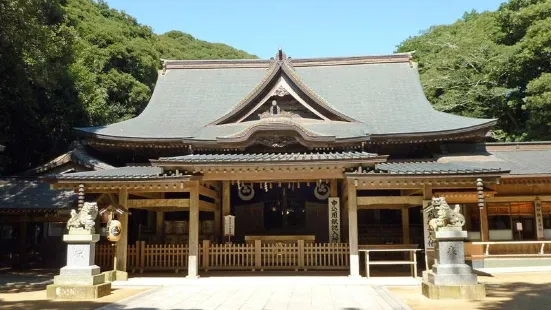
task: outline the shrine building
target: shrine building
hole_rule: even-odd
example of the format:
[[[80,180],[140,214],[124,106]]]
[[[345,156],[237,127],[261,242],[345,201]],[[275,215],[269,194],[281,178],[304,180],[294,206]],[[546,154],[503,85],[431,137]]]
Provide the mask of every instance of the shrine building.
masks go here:
[[[83,191],[86,201],[96,201],[101,209],[111,206],[123,212],[115,214],[122,225],[122,235],[115,248],[104,239],[96,246],[96,263],[103,268],[134,272],[164,270],[186,273],[190,278],[211,270],[345,270],[352,276],[362,275],[367,256],[371,255],[370,264],[390,265],[394,262],[423,269],[430,264],[433,250],[426,223],[435,215],[430,203],[433,197],[444,197],[450,206],[459,207],[465,218],[469,239],[466,243],[465,257],[475,267],[500,267],[551,264],[551,144],[543,142],[521,143],[485,143],[496,120],[466,117],[435,111],[424,95],[416,64],[408,53],[377,56],[293,59],[280,50],[270,60],[165,60],[149,104],[138,117],[106,126],[76,128],[82,138],[79,150],[109,166],[105,169],[51,174],[43,179],[55,190]],[[104,232],[106,219],[104,215],[99,228]]]

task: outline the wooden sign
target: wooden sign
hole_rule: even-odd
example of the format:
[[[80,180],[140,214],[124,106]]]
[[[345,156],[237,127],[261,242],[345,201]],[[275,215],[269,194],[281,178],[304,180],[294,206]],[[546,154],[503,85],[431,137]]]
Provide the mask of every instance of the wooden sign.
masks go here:
[[[430,229],[429,224],[430,220],[436,217],[436,211],[432,205],[430,200],[424,200],[423,203],[423,213],[422,211],[423,219],[423,225],[424,239],[425,249],[433,249],[434,247],[434,240],[431,239],[430,234]]]
[[[537,239],[539,240],[544,239],[544,230],[542,208],[541,203],[538,199],[537,201],[534,201],[534,207],[536,222],[536,227]]]
[[[224,234],[227,236],[234,236],[235,234],[235,216],[231,215],[228,215],[224,216]]]
[[[340,237],[340,198],[336,197],[330,197],[328,199],[329,231],[329,243],[340,243],[341,238]]]

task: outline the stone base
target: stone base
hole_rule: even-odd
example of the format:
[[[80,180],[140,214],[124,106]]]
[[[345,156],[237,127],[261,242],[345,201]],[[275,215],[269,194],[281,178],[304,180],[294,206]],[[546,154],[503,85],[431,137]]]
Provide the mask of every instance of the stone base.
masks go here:
[[[128,273],[123,271],[118,271],[110,270],[112,271],[107,271],[102,273],[103,276],[104,274],[105,280],[106,281],[110,282],[117,281],[127,281],[128,279]]]
[[[102,284],[81,286],[75,285],[62,285],[52,284],[47,286],[47,299],[96,299],[105,296],[109,295],[111,292],[111,283],[100,283]]]
[[[436,285],[429,282],[423,281],[422,286],[422,294],[426,297],[432,299],[464,299],[471,300],[482,299],[486,297],[485,285],[481,283],[466,285]]]
[[[62,275],[54,276],[54,284],[62,286],[90,286],[97,285],[101,284],[105,282],[105,276],[102,274],[98,274],[93,276],[83,275]]]

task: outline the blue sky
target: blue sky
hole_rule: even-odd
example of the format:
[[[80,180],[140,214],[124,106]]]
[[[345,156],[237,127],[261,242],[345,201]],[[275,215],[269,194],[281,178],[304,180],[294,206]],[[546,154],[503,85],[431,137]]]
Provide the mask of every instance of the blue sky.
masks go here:
[[[240,0],[199,0],[195,1],[183,0],[106,0],[111,7],[124,11],[137,18],[138,22],[152,27],[156,33],[163,33],[170,30],[178,30],[189,33],[195,37],[207,41],[224,43],[264,58],[272,57],[280,45],[288,55],[295,58],[304,57],[343,56],[385,54],[392,53],[400,42],[407,38],[418,34],[432,25],[447,24],[453,23],[462,16],[464,12],[474,9],[478,11],[495,10],[503,0],[343,0],[339,1],[317,0],[306,0],[288,1],[284,0],[266,1]]]

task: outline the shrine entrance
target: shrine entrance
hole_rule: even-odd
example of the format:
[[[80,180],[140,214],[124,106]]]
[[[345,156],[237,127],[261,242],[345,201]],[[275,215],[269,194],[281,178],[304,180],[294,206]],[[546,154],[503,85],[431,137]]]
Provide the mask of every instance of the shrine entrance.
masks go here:
[[[236,229],[235,242],[244,241],[247,235],[263,236],[309,236],[308,239],[317,242],[328,242],[328,208],[329,186],[325,184],[321,185],[308,182],[283,182],[265,186],[245,184],[233,187],[231,194],[231,213],[236,216]],[[321,186],[322,195],[316,192]]]

